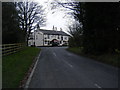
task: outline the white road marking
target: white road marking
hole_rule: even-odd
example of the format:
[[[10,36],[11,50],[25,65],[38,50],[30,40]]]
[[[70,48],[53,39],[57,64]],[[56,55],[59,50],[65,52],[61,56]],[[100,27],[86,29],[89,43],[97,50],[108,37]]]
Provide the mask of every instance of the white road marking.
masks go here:
[[[66,61],[64,59],[64,62],[68,65],[73,68],[73,65],[72,65]]]
[[[56,53],[53,52],[53,55],[56,56]]]
[[[66,55],[70,56],[73,55],[69,53]]]
[[[24,88],[29,88],[29,85],[31,81],[31,79],[33,75],[37,65],[40,57],[41,56],[41,52],[42,52],[41,50],[37,58],[35,59],[37,59],[31,72],[25,85]]]
[[[69,64],[67,61],[63,60],[65,63],[71,67],[73,67],[73,65]],[[56,53],[54,52],[53,51],[53,55],[57,57]]]
[[[103,88],[101,87],[97,84],[93,84],[98,88]]]

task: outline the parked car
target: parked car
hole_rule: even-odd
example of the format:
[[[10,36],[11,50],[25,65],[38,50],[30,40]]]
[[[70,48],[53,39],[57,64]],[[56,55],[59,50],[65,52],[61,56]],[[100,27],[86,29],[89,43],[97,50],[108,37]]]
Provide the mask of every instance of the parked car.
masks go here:
[[[50,43],[53,45],[51,46],[59,46],[59,41],[57,39],[53,39]]]

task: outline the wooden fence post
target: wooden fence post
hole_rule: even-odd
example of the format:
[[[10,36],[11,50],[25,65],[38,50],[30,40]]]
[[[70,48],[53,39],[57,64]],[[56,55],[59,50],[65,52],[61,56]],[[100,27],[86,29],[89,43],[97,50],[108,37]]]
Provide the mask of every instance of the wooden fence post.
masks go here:
[[[14,53],[18,51],[23,47],[24,47],[24,43],[16,43],[14,44],[3,44],[2,47],[2,54],[3,56],[8,55]]]

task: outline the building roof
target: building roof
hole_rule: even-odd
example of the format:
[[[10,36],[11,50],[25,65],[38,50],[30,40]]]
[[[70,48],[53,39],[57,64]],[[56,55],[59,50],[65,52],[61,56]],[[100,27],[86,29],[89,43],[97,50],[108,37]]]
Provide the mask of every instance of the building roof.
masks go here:
[[[49,30],[45,30],[42,29],[38,30],[45,34],[47,34],[58,35],[69,36],[68,34],[62,31]]]

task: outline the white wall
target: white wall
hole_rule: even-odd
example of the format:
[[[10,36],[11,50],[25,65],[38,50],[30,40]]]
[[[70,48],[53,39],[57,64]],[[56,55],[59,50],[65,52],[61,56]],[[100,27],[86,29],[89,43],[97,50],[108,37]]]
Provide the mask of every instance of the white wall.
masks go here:
[[[43,46],[43,33],[41,32],[35,32],[35,46]]]
[[[49,37],[48,39],[48,35],[45,34],[45,36],[42,32],[38,31],[37,31],[32,34],[33,38],[35,37],[35,39],[31,40],[28,41],[28,44],[29,46],[34,45],[34,41],[35,42],[35,46],[48,46],[48,41],[52,41],[53,39],[57,39],[59,41],[61,41],[60,45],[62,45],[67,42],[68,44],[69,36],[63,36],[63,40],[62,40],[61,36],[62,37],[61,35],[49,35]],[[47,43],[44,42],[47,41]],[[58,37],[59,37],[60,38],[58,38]],[[45,40],[45,38],[46,38],[46,39]]]

